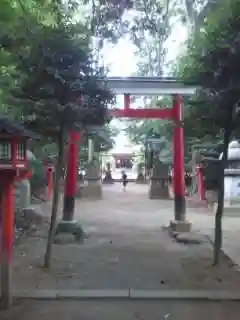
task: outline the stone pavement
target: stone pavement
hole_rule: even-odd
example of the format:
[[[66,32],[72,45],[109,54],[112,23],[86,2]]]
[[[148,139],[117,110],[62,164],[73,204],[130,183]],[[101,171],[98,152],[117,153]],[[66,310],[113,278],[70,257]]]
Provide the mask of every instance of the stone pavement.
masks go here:
[[[212,255],[212,247],[204,236],[200,245],[187,245],[176,243],[168,234],[162,225],[168,225],[173,216],[173,201],[148,200],[147,195],[147,186],[141,185],[129,184],[127,192],[122,192],[120,183],[112,186],[104,186],[104,199],[98,201],[76,200],[76,218],[81,221],[88,236],[83,244],[70,243],[62,244],[60,240],[54,245],[51,271],[42,270],[43,257],[46,245],[47,228],[44,226],[30,237],[27,241],[23,241],[18,247],[15,253],[13,272],[13,280],[14,288],[20,290],[30,290],[37,289],[41,290],[54,289],[60,290],[97,289],[113,290],[120,289],[192,290],[238,290],[240,286],[240,275],[229,260],[222,255],[222,265],[218,268],[211,267]],[[188,212],[189,220],[194,223],[194,228],[207,231],[213,226],[213,216],[198,210]]]
[[[239,303],[227,302],[219,302],[169,301],[120,301],[56,301],[51,303],[44,301],[25,301],[25,302],[15,306],[8,312],[0,313],[1,320],[51,320],[55,319],[62,320],[78,320],[76,319],[86,320],[168,320],[239,320],[240,308]]]

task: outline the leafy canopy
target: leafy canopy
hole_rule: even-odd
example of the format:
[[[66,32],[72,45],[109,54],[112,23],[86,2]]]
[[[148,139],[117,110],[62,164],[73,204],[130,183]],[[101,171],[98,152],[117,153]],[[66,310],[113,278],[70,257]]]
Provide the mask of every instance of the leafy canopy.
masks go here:
[[[66,129],[75,125],[99,125],[104,124],[107,119],[107,104],[112,102],[112,95],[104,88],[104,70],[95,67],[90,48],[90,39],[87,35],[86,29],[81,25],[75,25],[62,23],[57,26],[37,26],[32,32],[32,45],[18,57],[17,66],[18,76],[17,87],[14,92],[15,102],[21,105],[24,118],[27,123],[37,129],[40,133],[53,134],[64,128]],[[101,76],[102,82],[99,82]]]
[[[195,134],[199,136],[208,134],[213,135],[220,132],[220,129],[224,128],[228,120],[230,121],[234,115],[234,120],[237,125],[238,119],[234,114],[235,110],[239,102],[240,94],[240,64],[239,60],[240,48],[240,39],[239,35],[240,25],[240,0],[230,0],[228,1],[220,1],[215,11],[210,14],[202,30],[193,34],[188,43],[186,53],[180,61],[180,72],[184,80],[191,80],[201,87],[197,94],[197,98],[189,102],[191,106],[186,112],[185,119],[185,124],[192,128],[195,124]],[[197,126],[197,121],[200,121]]]

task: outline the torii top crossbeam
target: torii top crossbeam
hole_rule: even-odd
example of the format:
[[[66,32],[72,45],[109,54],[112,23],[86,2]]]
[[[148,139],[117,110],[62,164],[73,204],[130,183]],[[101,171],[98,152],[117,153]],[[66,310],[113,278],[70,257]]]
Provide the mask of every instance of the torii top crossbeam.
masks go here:
[[[174,110],[167,108],[163,109],[157,108],[141,109],[143,108],[131,108],[130,103],[130,96],[133,95],[149,96],[158,95],[176,95],[181,96],[190,95],[194,94],[197,88],[193,86],[188,86],[178,81],[174,78],[150,77],[109,77],[106,82],[107,89],[108,89],[117,95],[124,95],[124,108],[118,109],[113,109],[109,110],[109,114],[114,117],[118,117],[123,118],[127,117],[130,118],[137,118],[141,119],[145,118],[166,119],[172,119],[176,117],[173,114]]]
[[[107,88],[111,91],[118,95],[124,94],[137,95],[142,95],[140,96],[149,95],[149,96],[156,95],[172,95],[176,94],[183,95],[190,95],[194,94],[197,88],[194,86],[186,85],[182,83],[175,78],[150,77],[107,77]]]

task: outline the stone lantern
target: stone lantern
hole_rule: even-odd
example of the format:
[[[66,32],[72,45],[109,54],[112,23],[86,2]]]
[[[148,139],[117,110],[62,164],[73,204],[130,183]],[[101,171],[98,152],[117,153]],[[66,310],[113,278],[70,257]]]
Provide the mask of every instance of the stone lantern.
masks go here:
[[[11,170],[16,171],[23,170],[27,168],[27,147],[26,142],[27,140],[25,136],[19,136],[13,135],[5,130],[1,130],[1,127],[0,129],[0,171],[6,171]]]
[[[10,306],[12,301],[11,288],[11,265],[13,248],[14,234],[14,182],[31,177],[31,172],[28,171],[27,156],[27,141],[30,137],[24,128],[6,118],[0,118],[0,175],[1,197],[1,249],[0,253],[1,259],[1,264],[0,268],[1,272],[1,300],[2,306],[6,308]]]

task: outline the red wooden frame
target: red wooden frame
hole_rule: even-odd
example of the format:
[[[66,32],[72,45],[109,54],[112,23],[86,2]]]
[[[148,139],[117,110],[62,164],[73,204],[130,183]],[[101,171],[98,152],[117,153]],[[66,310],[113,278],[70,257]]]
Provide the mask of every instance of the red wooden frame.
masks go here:
[[[145,109],[134,109],[127,107],[129,108],[119,109],[115,109],[109,110],[110,115],[111,117],[124,118],[133,118],[144,119],[142,118],[148,119],[150,118],[155,119],[172,119],[173,117],[173,112],[172,108],[170,109],[164,108],[166,109],[160,109],[156,108],[150,109],[151,108]]]

